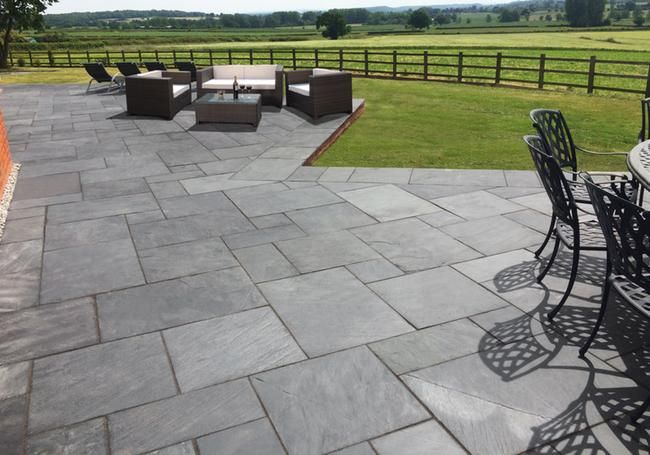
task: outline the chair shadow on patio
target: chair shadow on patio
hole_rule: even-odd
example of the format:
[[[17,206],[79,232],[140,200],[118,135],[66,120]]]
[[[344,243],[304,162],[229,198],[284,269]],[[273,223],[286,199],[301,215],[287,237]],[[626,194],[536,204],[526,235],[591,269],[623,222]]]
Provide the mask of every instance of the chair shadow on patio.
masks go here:
[[[650,332],[650,324],[627,304],[613,300],[598,336],[592,346],[592,354],[583,359],[578,358],[578,348],[586,341],[597,318],[601,294],[582,298],[573,295],[551,323],[545,316],[555,305],[558,292],[536,282],[536,273],[541,261],[534,260],[507,267],[496,274],[492,282],[499,294],[535,286],[543,289],[542,296],[536,308],[518,317],[495,324],[481,341],[479,346],[481,359],[488,368],[506,382],[516,381],[538,370],[571,370],[586,373],[584,390],[568,404],[563,412],[534,428],[529,447],[541,447],[536,453],[555,453],[550,444],[563,453],[611,453],[612,447],[638,454],[639,446],[647,450],[650,445],[650,412],[646,412],[634,425],[628,418],[644,401],[648,393],[643,387],[650,387],[650,346],[646,341]],[[599,287],[604,279],[605,258],[585,255],[581,260],[577,282]],[[567,281],[570,271],[570,254],[559,257],[548,274]],[[613,387],[609,379],[631,377],[643,386]],[[546,390],[541,395],[553,394],[555,390]],[[553,386],[562,389],[565,384],[557,383]]]

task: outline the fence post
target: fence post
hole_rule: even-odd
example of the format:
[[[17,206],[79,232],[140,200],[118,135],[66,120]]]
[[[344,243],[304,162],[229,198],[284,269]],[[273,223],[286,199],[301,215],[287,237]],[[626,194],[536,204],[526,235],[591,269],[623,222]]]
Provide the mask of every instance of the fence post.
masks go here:
[[[176,57],[176,51],[174,50],[172,50],[173,61],[176,62],[177,58]]]
[[[9,54],[9,58],[10,66],[12,66],[13,68],[14,63],[13,54],[14,53],[10,51]]]
[[[106,52],[106,65],[109,66],[110,66],[110,55],[108,49]]]
[[[366,48],[364,51],[364,68],[365,76],[368,76],[369,74],[369,66],[368,55],[368,51]]]
[[[339,71],[343,71],[343,49],[339,49]]]
[[[645,96],[646,98],[650,97],[650,66],[649,64],[648,71],[647,79],[646,83]]]
[[[296,58],[296,48],[292,49],[292,58],[293,70],[295,70],[297,69]]]
[[[30,66],[33,66],[33,58],[31,50],[28,50],[28,54],[29,58]]]
[[[124,50],[121,50],[121,53],[122,61],[126,61],[125,54]]]
[[[395,50],[393,51],[392,62],[392,77],[395,78],[397,77],[397,51]]]
[[[539,65],[538,84],[538,88],[543,90],[544,86],[545,66],[546,55],[541,53],[540,58]]]
[[[428,55],[428,51],[425,50],[423,53],[423,78],[424,80],[428,80],[428,76],[429,70],[428,66],[429,62]]]
[[[458,55],[458,63],[457,80],[458,82],[462,82],[463,76],[463,52],[459,52]]]
[[[67,54],[69,67],[73,67],[72,62],[70,50],[67,50]]]
[[[269,51],[270,64],[274,64],[274,53],[272,47]]]
[[[249,52],[249,64],[252,65],[253,65],[254,59],[253,49],[250,49]]]
[[[495,77],[495,84],[500,84],[501,78],[502,57],[502,53],[498,52],[496,56]]]
[[[587,87],[587,91],[589,94],[593,93],[594,87],[595,72],[596,62],[596,56],[592,56],[590,57],[589,66],[589,70]]]
[[[159,54],[157,49],[153,52],[155,52],[155,57],[156,61],[160,61],[159,58]]]
[[[232,51],[230,48],[228,51],[228,59],[229,65],[232,65]]]
[[[140,63],[141,64],[143,60],[142,58],[142,54],[141,50],[138,50],[138,60]]]
[[[52,51],[50,50],[48,50],[48,62],[50,67],[54,67],[56,66]]]
[[[318,49],[314,49],[314,55],[315,67],[318,67],[319,65],[319,53]]]

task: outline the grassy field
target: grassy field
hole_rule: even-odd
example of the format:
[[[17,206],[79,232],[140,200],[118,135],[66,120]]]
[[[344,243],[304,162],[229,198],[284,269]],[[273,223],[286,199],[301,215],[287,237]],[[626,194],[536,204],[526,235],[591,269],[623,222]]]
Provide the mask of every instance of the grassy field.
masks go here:
[[[521,137],[532,132],[528,112],[535,107],[560,108],[564,113],[577,143],[593,150],[608,151],[627,151],[635,145],[640,119],[638,101],[627,98],[610,98],[533,90],[494,88],[427,82],[400,82],[358,79],[354,81],[354,96],[366,98],[366,112],[317,162],[316,166],[423,167],[495,169],[531,169],[532,163]],[[594,170],[625,170],[625,161],[620,157],[596,158],[579,156],[582,168]]]

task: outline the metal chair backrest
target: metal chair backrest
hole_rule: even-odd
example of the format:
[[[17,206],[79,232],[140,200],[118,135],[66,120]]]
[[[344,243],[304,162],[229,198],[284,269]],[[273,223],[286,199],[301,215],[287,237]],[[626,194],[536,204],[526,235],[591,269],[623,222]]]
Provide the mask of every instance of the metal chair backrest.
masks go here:
[[[543,141],[547,149],[557,161],[561,168],[569,167],[573,172],[577,172],[578,168],[575,145],[572,138],[569,128],[563,115],[559,110],[541,109],[536,109],[531,111],[529,115],[533,123],[534,127]]]
[[[608,252],[608,259],[611,263],[613,273],[624,276],[629,280],[650,292],[650,212],[620,196],[613,191],[610,185],[596,185],[590,175],[582,172],[581,176],[585,182],[597,217],[604,234]]]
[[[650,139],[650,98],[646,98],[641,101],[642,125],[638,137],[638,141],[641,142]]]
[[[528,135],[523,138],[528,146],[530,152],[538,174],[553,207],[554,214],[563,222],[577,229],[578,219],[577,207],[574,200],[570,187],[562,170],[554,157],[548,154],[544,144],[540,137]]]
[[[89,76],[93,79],[98,82],[111,82],[113,78],[107,71],[102,63],[96,62],[91,63],[84,63],[84,67]]]
[[[162,62],[157,61],[155,62],[144,62],[145,68],[146,66],[147,71],[166,71],[167,69],[166,65]]]
[[[117,62],[116,65],[120,73],[125,76],[130,76],[135,75],[140,73],[140,69],[136,63],[128,62]]]
[[[176,68],[181,71],[189,71],[191,74],[191,80],[195,82],[196,78],[197,68],[193,61],[176,61],[175,64]]]

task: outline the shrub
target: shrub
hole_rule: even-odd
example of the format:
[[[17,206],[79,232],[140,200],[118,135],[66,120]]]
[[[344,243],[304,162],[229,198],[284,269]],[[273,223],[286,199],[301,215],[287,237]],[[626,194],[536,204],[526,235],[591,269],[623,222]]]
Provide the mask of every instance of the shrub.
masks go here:
[[[24,58],[18,58],[17,60],[17,64],[19,67],[23,67],[25,66],[25,62]]]

